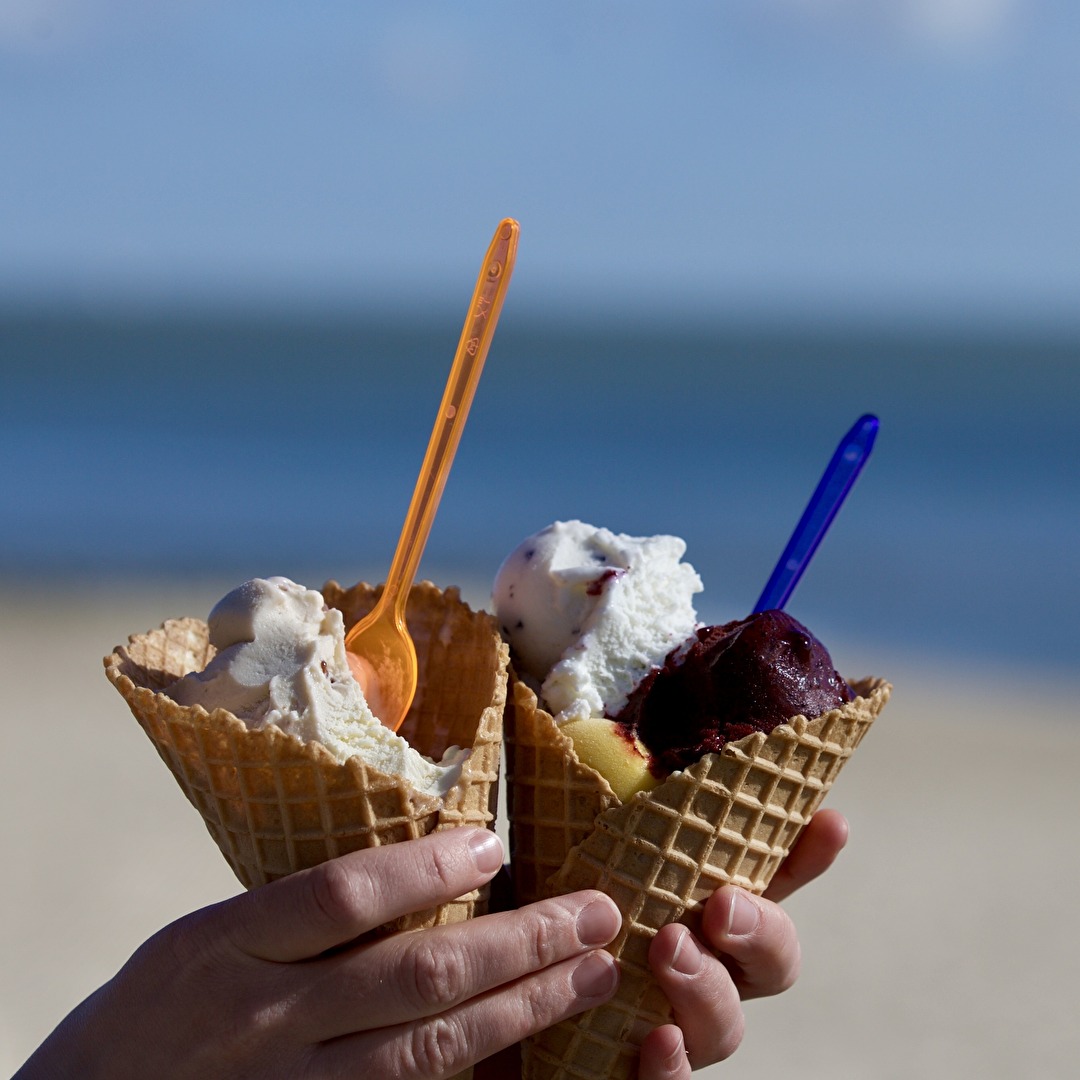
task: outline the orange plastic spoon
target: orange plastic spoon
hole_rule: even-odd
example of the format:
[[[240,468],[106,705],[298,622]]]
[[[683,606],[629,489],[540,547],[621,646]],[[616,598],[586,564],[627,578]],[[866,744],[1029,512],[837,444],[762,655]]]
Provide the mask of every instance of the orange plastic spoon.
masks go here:
[[[397,731],[407,714],[416,691],[418,676],[417,654],[405,621],[406,602],[438,507],[499,316],[516,257],[519,224],[507,218],[500,223],[485,256],[439,410],[383,592],[375,608],[349,631],[345,641],[350,667],[360,683],[373,713],[388,727]]]

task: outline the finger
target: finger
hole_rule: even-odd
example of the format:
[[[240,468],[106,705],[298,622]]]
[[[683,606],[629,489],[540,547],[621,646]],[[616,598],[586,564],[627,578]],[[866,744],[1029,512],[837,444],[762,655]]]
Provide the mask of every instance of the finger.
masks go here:
[[[848,821],[837,810],[825,809],[815,814],[807,824],[790,853],[778,869],[764,895],[767,899],[778,902],[785,899],[798,889],[823,873],[831,866],[847,842],[849,831]]]
[[[642,1043],[638,1069],[638,1080],[689,1080],[692,1070],[685,1047],[681,1030],[676,1025],[665,1025],[652,1030]]]
[[[520,910],[490,915],[473,921],[389,937],[355,950],[298,967],[294,974],[302,983],[293,992],[295,1022],[304,1039],[312,1043],[434,1016],[493,989],[612,941],[621,926],[621,916],[613,901],[601,892],[585,891],[541,901]]]
[[[245,954],[269,961],[290,962],[310,958],[352,941],[364,933],[401,916],[453,900],[490,880],[502,866],[502,845],[496,834],[485,829],[460,828],[441,831],[423,838],[354,852],[264,886],[221,906],[231,944]]]
[[[601,949],[581,957],[563,961],[429,1019],[334,1040],[317,1048],[309,1075],[324,1080],[352,1080],[356,1075],[446,1077],[568,1017],[597,1006],[610,998],[618,984],[618,969],[612,956]]]
[[[742,999],[774,995],[790,987],[798,976],[801,958],[800,946],[794,924],[786,912],[778,905],[733,886],[725,886],[708,899],[702,914],[702,934],[708,945],[723,957]]]
[[[721,961],[704,949],[691,932],[681,924],[669,924],[661,929],[651,943],[648,958],[654,976],[673,1007],[676,1025],[681,1029],[690,1065],[696,1069],[725,1059],[737,1049],[743,1037],[744,1019],[739,995],[731,975]],[[670,1056],[672,1046],[666,1042],[656,1049],[657,1056],[666,1045]]]

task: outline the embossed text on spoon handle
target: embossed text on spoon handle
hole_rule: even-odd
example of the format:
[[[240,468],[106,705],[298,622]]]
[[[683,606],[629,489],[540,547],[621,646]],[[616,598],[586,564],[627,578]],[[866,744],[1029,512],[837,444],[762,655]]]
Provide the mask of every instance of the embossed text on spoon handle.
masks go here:
[[[406,598],[417,570],[487,355],[506,293],[516,256],[519,228],[517,221],[505,219],[499,225],[489,247],[477,281],[451,370],[387,580],[387,593],[383,603],[392,604],[403,621]]]

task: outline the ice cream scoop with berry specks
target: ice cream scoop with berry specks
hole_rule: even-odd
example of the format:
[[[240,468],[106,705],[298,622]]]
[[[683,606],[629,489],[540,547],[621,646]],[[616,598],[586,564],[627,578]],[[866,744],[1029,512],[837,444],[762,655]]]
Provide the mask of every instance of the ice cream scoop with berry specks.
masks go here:
[[[537,685],[547,708],[561,722],[614,713],[624,706],[631,691],[650,670],[662,666],[669,652],[692,635],[697,620],[691,597],[703,587],[694,567],[681,561],[686,543],[674,536],[633,537],[573,520],[553,524],[526,539],[508,555],[496,575],[493,600],[501,628],[511,650],[517,672]]]
[[[691,597],[703,587],[694,567],[682,561],[686,543],[675,536],[633,537],[573,520],[553,524],[526,539],[505,559],[495,579],[493,601],[504,637],[510,645],[516,672],[538,692],[544,704],[573,742],[579,758],[604,775],[620,798],[655,784],[643,746],[606,718],[622,710],[635,686],[692,636],[697,620]]]

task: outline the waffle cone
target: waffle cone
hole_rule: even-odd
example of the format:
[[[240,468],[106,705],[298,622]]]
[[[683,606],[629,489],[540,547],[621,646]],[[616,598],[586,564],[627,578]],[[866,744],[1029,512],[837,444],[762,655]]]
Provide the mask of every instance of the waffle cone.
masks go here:
[[[202,669],[214,653],[205,622],[191,618],[168,621],[158,630],[135,636],[105,659],[106,675],[124,698],[191,803],[199,810],[209,831],[240,881],[249,889],[352,851],[423,836],[434,830],[462,825],[491,826],[495,813],[508,656],[491,616],[470,610],[453,587],[443,592],[427,581],[411,590],[406,617],[419,657],[419,682],[416,697],[400,732],[417,750],[438,759],[450,744],[472,749],[458,781],[443,798],[420,792],[398,776],[382,773],[354,755],[342,765],[320,744],[307,744],[273,726],[254,731],[226,710],[179,705],[160,691],[188,672]],[[394,929],[411,929],[466,920],[486,904],[486,894],[474,892],[437,908],[400,919]],[[347,628],[373,607],[380,591],[364,584],[345,590],[332,581],[322,591],[328,605],[341,609]]]
[[[553,894],[549,882],[564,864],[568,852],[592,833],[599,815],[620,802],[602,775],[577,759],[571,738],[561,732],[552,715],[539,706],[535,692],[517,678],[512,676],[508,693],[506,724],[508,786],[507,797],[514,893],[519,907]]]
[[[693,924],[702,904],[721,885],[732,883],[760,895],[890,695],[890,686],[880,679],[855,682],[856,700],[812,720],[798,716],[767,735],[757,732],[710,755],[622,805],[602,777],[576,759],[571,744],[525,686],[512,685],[508,725],[508,765],[511,806],[526,809],[521,824],[512,816],[514,866],[523,856],[522,846],[532,842],[550,845],[530,863],[521,886],[521,900],[594,888],[609,894],[623,914],[623,929],[607,949],[618,959],[622,977],[615,997],[604,1005],[559,1024],[527,1040],[523,1046],[523,1075],[528,1080],[635,1078],[639,1045],[652,1028],[673,1021],[672,1007],[650,974],[646,953],[659,928],[673,921]],[[559,836],[570,842],[552,875],[541,877],[558,858],[554,843]],[[562,816],[554,789],[560,770],[567,780]],[[590,824],[585,820],[591,806],[600,807]]]

